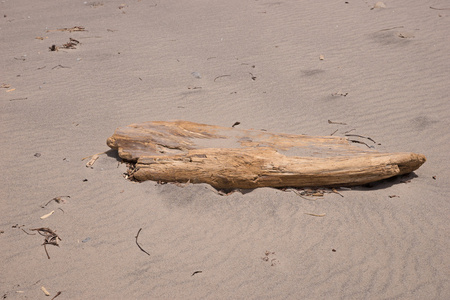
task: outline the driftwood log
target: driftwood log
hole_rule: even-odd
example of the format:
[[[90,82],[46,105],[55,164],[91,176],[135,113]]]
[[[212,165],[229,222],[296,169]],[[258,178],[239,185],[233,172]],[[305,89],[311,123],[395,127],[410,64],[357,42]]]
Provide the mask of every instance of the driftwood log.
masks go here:
[[[347,138],[328,136],[314,136],[270,133],[266,131],[254,130],[245,130],[229,127],[222,127],[183,121],[166,122],[162,121],[156,121],[130,125],[116,130],[115,134],[106,140],[109,147],[117,150],[121,158],[132,163],[132,176],[139,181],[149,180],[171,182],[207,183],[219,189],[268,187],[303,187],[360,185],[411,172],[420,167],[426,160],[424,155],[412,153],[383,153],[351,143]]]

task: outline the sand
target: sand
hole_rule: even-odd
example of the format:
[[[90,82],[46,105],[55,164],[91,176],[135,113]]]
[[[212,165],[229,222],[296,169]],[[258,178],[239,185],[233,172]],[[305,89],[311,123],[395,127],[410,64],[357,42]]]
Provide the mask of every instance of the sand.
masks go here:
[[[0,79],[0,142],[2,172],[0,194],[0,295],[5,299],[51,299],[60,291],[59,299],[450,299],[449,216],[450,175],[448,160],[449,132],[450,8],[446,1],[384,1],[386,8],[372,8],[376,1],[199,1],[146,0],[89,2],[66,0],[50,1],[3,0],[0,4]],[[206,184],[186,185],[130,182],[123,177],[126,167],[113,151],[101,156],[91,169],[82,158],[108,149],[106,139],[120,126],[146,121],[178,119],[223,126],[240,122],[239,128],[298,134],[344,136],[346,131],[373,138],[379,151],[423,153],[428,161],[413,174],[370,186],[347,189],[312,199],[301,198],[292,191],[264,188],[221,196]],[[47,245],[49,260],[42,245],[44,237],[29,229],[45,227],[52,229],[60,236],[59,247]],[[62,48],[72,37],[75,49]],[[65,201],[45,203],[61,195]],[[78,26],[85,31],[60,31]],[[45,298],[42,285],[51,295]],[[53,210],[51,217],[39,218]],[[54,44],[58,51],[48,50]]]

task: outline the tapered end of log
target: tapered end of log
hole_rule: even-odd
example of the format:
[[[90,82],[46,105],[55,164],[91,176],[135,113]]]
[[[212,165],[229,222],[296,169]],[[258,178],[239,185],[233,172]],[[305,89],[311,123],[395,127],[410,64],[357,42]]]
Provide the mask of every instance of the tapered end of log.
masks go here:
[[[407,174],[416,170],[424,163],[426,162],[426,158],[425,155],[413,153],[408,153],[403,155],[397,159],[396,163],[399,169],[399,175]]]

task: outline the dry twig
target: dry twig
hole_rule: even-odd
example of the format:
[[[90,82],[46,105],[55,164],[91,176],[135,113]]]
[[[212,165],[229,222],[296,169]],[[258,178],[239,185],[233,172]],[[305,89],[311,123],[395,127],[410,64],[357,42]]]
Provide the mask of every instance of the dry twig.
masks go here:
[[[52,300],[59,296],[62,292],[60,291],[58,291],[55,296],[50,300]]]
[[[41,289],[44,293],[46,296],[50,296],[50,294],[44,286],[42,286]]]
[[[356,140],[349,140],[350,142],[362,144],[366,145],[369,149],[370,148],[372,147],[367,144],[367,143]]]
[[[20,229],[28,235],[35,235],[37,234],[33,234],[29,233],[22,228]]]
[[[69,49],[76,49],[76,46],[81,43],[79,41],[72,38],[70,38],[69,42],[68,42],[64,44],[63,44],[62,48]]]
[[[450,8],[439,8],[431,7],[430,5],[430,9],[439,10],[450,10]]]
[[[322,217],[326,216],[326,213],[319,214],[311,213],[304,213],[307,215],[318,217]]]
[[[25,100],[29,99],[26,97],[22,97],[24,98],[16,98],[8,100],[10,101],[15,101],[21,100]]]
[[[86,27],[79,26],[75,26],[71,28],[63,28],[52,30],[48,30],[45,32],[49,32],[64,31],[72,32],[77,31],[86,31],[85,28]]]
[[[54,201],[58,203],[59,205],[59,203],[63,203],[67,201],[66,200],[61,198],[65,197],[70,198],[70,196],[57,196],[59,197],[55,197],[53,198],[45,204],[46,205],[40,206],[43,208],[49,204],[50,202]]]
[[[82,158],[82,161],[88,158],[92,158],[86,163],[86,167],[92,167],[96,161],[99,157],[100,155],[108,153],[106,151],[105,152],[97,153],[93,155]]]
[[[341,196],[341,197],[345,197],[343,195],[338,192],[334,187],[332,190],[332,192],[337,194]]]
[[[218,76],[214,79],[214,83],[217,79],[224,77],[228,77],[232,75],[220,75],[222,76]]]
[[[60,64],[58,65],[53,67],[52,70],[58,68],[69,68],[71,67],[63,66]],[[57,48],[59,49],[58,46]]]
[[[351,136],[363,138],[367,139],[373,142],[374,143],[376,143],[372,138],[364,136],[353,134],[345,134],[345,136]]]
[[[332,124],[347,125],[346,123],[338,122],[334,122],[330,120],[327,121],[329,122],[327,123]]]
[[[137,233],[136,237],[135,238],[136,243],[140,250],[147,254],[149,256],[151,255],[141,247],[138,242],[138,237],[142,229],[143,228],[140,228]]]
[[[404,28],[404,26],[397,26],[395,27],[387,28],[380,30],[379,31],[379,32],[383,31],[387,31],[400,28]]]
[[[54,210],[52,210],[52,211],[40,217],[40,219],[44,219],[49,217],[50,216],[54,213]]]

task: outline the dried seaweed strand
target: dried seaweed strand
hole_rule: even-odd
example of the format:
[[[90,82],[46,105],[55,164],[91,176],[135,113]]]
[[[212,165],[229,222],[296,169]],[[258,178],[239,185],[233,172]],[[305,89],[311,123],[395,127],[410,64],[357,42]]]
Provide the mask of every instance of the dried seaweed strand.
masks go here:
[[[37,234],[33,234],[29,233],[22,228],[20,229],[28,235],[35,235]]]
[[[360,135],[352,134],[345,134],[345,136],[351,136],[363,138],[367,139],[373,142],[374,143],[376,143],[372,138]]]
[[[150,254],[141,247],[138,242],[138,237],[142,229],[143,228],[140,228],[137,233],[137,234],[135,238],[136,243],[139,248],[139,249],[145,253],[150,256]]]
[[[439,10],[450,10],[450,8],[439,8],[431,7],[430,5],[430,9]]]
[[[214,82],[218,79],[224,77],[228,77],[232,75],[220,75],[222,76],[218,76],[213,80]]]
[[[52,300],[59,296],[62,292],[60,291],[58,291],[55,296],[50,300]]]
[[[44,242],[42,245],[44,246],[44,249],[49,260],[50,258],[46,246],[48,244],[52,245],[57,246],[59,247],[58,240],[62,240],[61,239],[54,231],[49,228],[35,228],[29,230],[36,231],[41,235],[45,237]]]
[[[329,120],[328,119],[328,123],[331,124],[346,125],[348,124],[341,122],[336,122]]]
[[[43,244],[45,252],[48,258],[49,260],[50,258],[50,257],[47,250],[46,245],[45,243]]]
[[[356,140],[349,140],[350,142],[362,144],[366,145],[368,148],[371,148],[367,143]]]

